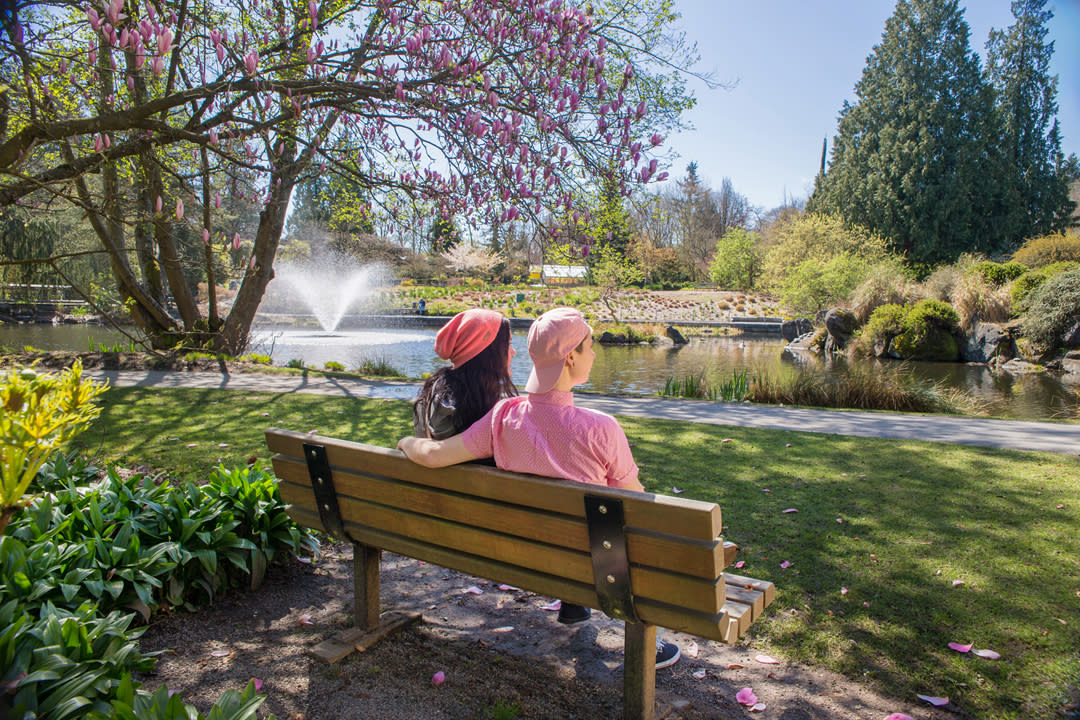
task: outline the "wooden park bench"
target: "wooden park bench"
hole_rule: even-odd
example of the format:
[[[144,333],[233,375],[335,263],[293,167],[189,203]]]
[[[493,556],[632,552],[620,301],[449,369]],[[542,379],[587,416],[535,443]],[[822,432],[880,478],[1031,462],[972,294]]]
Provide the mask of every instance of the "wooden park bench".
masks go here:
[[[625,620],[624,718],[637,720],[654,718],[656,626],[727,642],[736,641],[774,598],[773,584],[723,572],[737,548],[720,540],[721,514],[717,504],[506,472],[476,463],[431,470],[413,463],[397,450],[272,428],[266,434],[280,493],[296,523],[354,543],[354,629],[322,643],[312,653],[332,663],[419,618],[419,614],[381,613],[379,597],[381,549],[574,603],[602,609],[609,617]]]

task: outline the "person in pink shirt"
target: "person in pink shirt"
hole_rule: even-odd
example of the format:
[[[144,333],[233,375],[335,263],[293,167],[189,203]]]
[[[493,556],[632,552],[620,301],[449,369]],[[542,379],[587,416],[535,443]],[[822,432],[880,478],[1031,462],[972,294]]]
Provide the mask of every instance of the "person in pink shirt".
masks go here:
[[[563,307],[546,312],[532,324],[528,337],[528,350],[534,365],[525,387],[528,396],[502,399],[487,414],[462,433],[443,440],[415,437],[402,438],[397,445],[413,462],[429,467],[438,467],[492,457],[500,469],[643,491],[625,433],[610,414],[574,406],[572,388],[587,382],[594,359],[592,331],[579,310]],[[588,620],[592,613],[587,607],[563,602],[558,621],[568,625]],[[657,637],[657,668],[668,666],[679,660],[680,648]]]

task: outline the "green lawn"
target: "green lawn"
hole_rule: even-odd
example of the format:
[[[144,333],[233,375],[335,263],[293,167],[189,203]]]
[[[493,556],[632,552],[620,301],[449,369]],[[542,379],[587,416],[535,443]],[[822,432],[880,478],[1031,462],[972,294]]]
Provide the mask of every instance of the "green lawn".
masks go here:
[[[920,705],[915,694],[949,696],[964,716],[983,718],[1057,718],[1080,681],[1080,461],[1074,456],[1026,453],[908,441],[866,439],[621,417],[648,490],[717,502],[723,508],[726,536],[741,545],[742,573],[776,582],[778,599],[752,631],[755,643],[776,655],[824,667],[873,684],[912,707]],[[412,428],[407,402],[229,391],[114,389],[105,394],[102,418],[79,439],[83,450],[98,458],[169,469],[176,475],[200,475],[219,462],[235,466],[254,456],[268,459],[261,431],[271,425],[391,446]],[[949,641],[1000,652],[1001,660],[991,660],[949,650]]]

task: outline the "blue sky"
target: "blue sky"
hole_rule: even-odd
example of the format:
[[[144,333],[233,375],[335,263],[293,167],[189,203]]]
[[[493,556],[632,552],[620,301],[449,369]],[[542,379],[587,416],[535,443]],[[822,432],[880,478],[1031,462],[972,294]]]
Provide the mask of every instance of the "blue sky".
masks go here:
[[[823,2],[791,0],[675,0],[688,41],[696,42],[702,59],[697,69],[734,88],[710,89],[696,79],[690,85],[699,103],[686,117],[696,129],[668,137],[665,145],[679,154],[670,167],[671,178],[684,177],[687,162],[697,161],[699,176],[715,189],[726,176],[753,205],[766,209],[781,204],[785,196],[806,197],[819,164],[823,137],[828,137],[830,150],[842,102],[854,100],[854,89],[873,46],[880,42],[886,20],[894,10],[896,0],[830,0]],[[1063,136],[1063,151],[1080,155],[1080,0],[1052,0],[1048,5],[1055,14],[1049,25],[1049,39],[1056,43],[1051,72],[1058,74],[1058,116]],[[1004,29],[1013,23],[1009,0],[961,0],[971,32],[970,46],[985,62],[985,43],[991,28]]]

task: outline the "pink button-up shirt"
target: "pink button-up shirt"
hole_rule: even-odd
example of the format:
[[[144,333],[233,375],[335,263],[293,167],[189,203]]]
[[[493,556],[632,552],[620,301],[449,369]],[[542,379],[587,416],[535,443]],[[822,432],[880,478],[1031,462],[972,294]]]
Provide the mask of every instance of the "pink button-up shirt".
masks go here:
[[[470,453],[479,458],[493,457],[498,467],[506,470],[616,487],[637,487],[638,469],[634,461],[624,432],[612,416],[594,410],[574,407],[572,392],[551,391],[501,400],[484,416],[463,433],[463,440]]]

